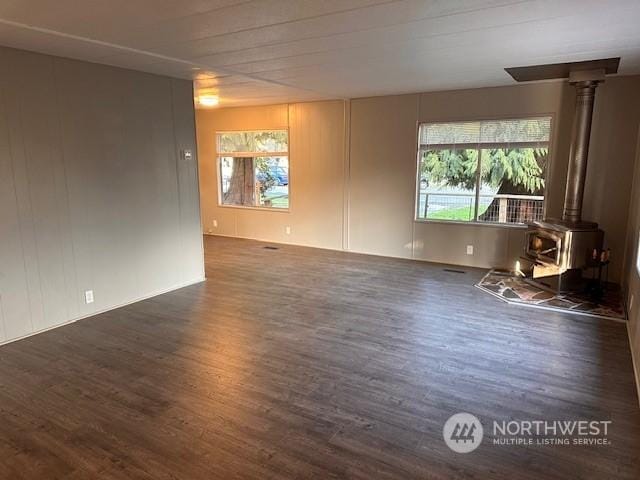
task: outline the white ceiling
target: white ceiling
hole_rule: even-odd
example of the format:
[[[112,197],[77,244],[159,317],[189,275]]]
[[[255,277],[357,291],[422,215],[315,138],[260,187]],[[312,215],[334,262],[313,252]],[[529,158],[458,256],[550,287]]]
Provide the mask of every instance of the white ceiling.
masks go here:
[[[640,73],[640,0],[81,0],[1,0],[0,5],[0,44],[8,46],[184,78],[195,78],[197,90],[210,89],[219,94],[222,105],[243,105],[364,96],[512,84],[513,80],[502,69],[508,67],[622,56],[620,74]]]

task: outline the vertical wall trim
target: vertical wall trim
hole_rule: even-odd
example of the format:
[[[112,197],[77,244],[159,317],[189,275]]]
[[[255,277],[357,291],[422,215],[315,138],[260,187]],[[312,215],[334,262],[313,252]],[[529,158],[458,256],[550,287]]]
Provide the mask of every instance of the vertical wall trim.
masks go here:
[[[343,250],[350,250],[350,244],[349,237],[350,229],[350,198],[351,196],[350,185],[351,166],[350,161],[351,139],[351,104],[350,100],[343,100],[343,124],[344,162],[343,205],[342,246]]]
[[[7,124],[7,136],[9,143],[9,150],[13,189],[16,205],[16,212],[20,241],[20,250],[22,258],[22,262],[25,275],[24,280],[26,289],[27,307],[28,305],[30,330],[33,332],[34,328],[33,309],[29,290],[30,286],[24,243],[23,222],[20,213],[20,204],[18,192],[16,171],[15,164],[15,157],[13,149],[15,144],[15,134],[14,136],[8,123]],[[6,102],[4,102],[5,95],[0,91],[3,100],[5,115],[8,115],[8,111],[9,109]]]
[[[180,98],[176,91],[177,80],[168,78],[171,106],[171,124],[173,139],[173,155],[176,178],[176,191],[178,203],[178,223],[181,245],[185,245],[184,230],[188,223],[185,219],[184,195],[190,193],[194,188],[199,227],[198,231],[202,234],[203,230],[200,191],[199,166],[199,158],[197,144],[197,137],[195,133],[195,121],[196,123],[193,87],[193,83],[189,83],[189,96],[192,108],[190,110],[191,122],[194,127],[194,135],[188,139],[184,136],[177,123],[177,114],[180,109],[176,110],[177,102]],[[200,277],[205,278],[206,274],[204,264],[204,238],[200,233],[198,243],[198,248],[201,260],[200,265]],[[181,153],[186,147],[192,150],[193,172],[189,170],[190,166],[184,163]],[[193,178],[196,185],[187,185],[185,191],[185,185],[181,185],[184,180],[189,180]],[[184,270],[185,279],[188,275],[188,271]],[[191,199],[190,195],[187,200]]]
[[[414,153],[413,157],[414,163],[414,182],[413,209],[411,227],[411,258],[415,260],[415,247],[416,237],[415,233],[416,227],[416,223],[415,219],[419,200],[418,192],[419,162],[418,156],[419,152],[418,145],[419,141],[418,141],[420,117],[422,99],[422,95],[417,95],[416,104],[415,128],[414,141]]]
[[[288,202],[289,202],[287,210],[289,213],[295,210],[295,196],[291,187],[292,169],[292,136],[291,119],[293,115],[295,124],[297,124],[299,116],[295,110],[296,104],[286,103],[286,129],[287,133],[288,173],[289,180],[288,191]],[[294,158],[297,154],[294,147],[293,152],[293,156]],[[216,160],[216,168],[219,169],[219,165]],[[295,176],[295,164],[293,168],[294,178]],[[219,190],[221,196],[221,187],[217,186]],[[236,226],[237,224],[237,217],[236,219]],[[292,115],[292,109],[294,110]],[[216,146],[217,144],[217,138],[216,140]]]
[[[200,223],[200,231],[204,232],[204,226],[202,223],[202,210],[200,188],[199,159],[197,144],[196,115],[196,110],[195,101],[193,100],[192,117],[194,127],[193,136],[193,153],[195,173],[195,181],[196,197],[198,216]],[[204,261],[204,238],[201,234],[200,239],[200,243],[202,263],[202,278],[206,280],[206,271]],[[193,81],[190,83],[191,98],[194,99]],[[172,80],[172,93],[174,86],[174,80]]]
[[[64,183],[64,204],[67,212],[71,212],[71,207],[69,197],[68,174],[67,169],[67,156],[65,151],[62,112],[60,97],[59,81],[57,73],[57,59],[53,58],[51,66],[51,73],[55,95],[53,100],[55,105],[57,125],[56,132],[58,143]],[[69,230],[69,247],[71,250],[71,257],[73,265],[72,273],[73,277],[73,285],[71,288],[67,283],[67,276],[65,272],[64,277],[67,293],[67,301],[68,303],[70,292],[75,304],[73,310],[70,309],[70,305],[65,302],[67,317],[72,316],[71,311],[78,312],[80,307],[79,300],[77,275],[76,258],[74,244],[73,232]],[[58,227],[62,235],[63,230],[60,219],[64,212],[58,211]],[[63,259],[63,266],[66,271],[67,266],[64,251],[61,244],[60,248]],[[70,221],[67,228],[72,229]]]
[[[31,184],[30,171],[30,156],[27,151],[24,133],[21,136],[21,142],[23,153],[25,180],[26,199],[28,203],[30,229],[32,237],[35,257],[36,258],[35,267],[37,274],[37,287],[39,294],[40,311],[42,316],[41,321],[46,317],[42,285],[43,285],[41,269],[42,261],[38,245],[34,223],[35,219],[33,204],[33,189]],[[24,108],[21,94],[17,94],[18,120],[22,132],[26,132],[24,117]],[[31,290],[28,293],[31,300]],[[21,224],[25,219],[21,219]]]
[[[9,91],[9,86],[4,84],[0,80],[0,113],[5,117],[6,137],[8,144],[8,164],[10,171],[12,192],[15,204],[16,223],[18,227],[18,234],[20,241],[19,245],[22,267],[25,273],[24,280],[24,287],[26,292],[27,304],[29,316],[28,320],[30,325],[30,330],[33,330],[33,316],[31,303],[28,296],[28,280],[26,274],[27,271],[24,247],[22,240],[22,228],[19,210],[18,193],[17,193],[12,134],[9,122],[9,106],[6,99],[5,90]],[[0,64],[6,72],[7,65],[2,65],[6,59],[5,51],[0,48]],[[5,336],[8,335],[4,321],[4,311],[1,312]],[[4,309],[2,302],[2,292],[0,292],[0,308]]]

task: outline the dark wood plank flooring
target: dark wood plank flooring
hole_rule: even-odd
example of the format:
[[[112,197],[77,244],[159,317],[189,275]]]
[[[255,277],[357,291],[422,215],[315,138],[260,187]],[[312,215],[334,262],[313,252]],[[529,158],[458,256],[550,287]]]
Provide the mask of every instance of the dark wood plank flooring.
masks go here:
[[[273,251],[254,241],[209,237],[205,238],[208,281],[0,347],[0,479],[368,479],[640,479],[640,417],[625,326],[619,323],[509,306],[473,287],[483,271],[447,272],[440,265],[288,246]],[[490,445],[489,423],[496,419],[611,419],[609,447],[531,447]],[[453,412],[472,412],[485,423],[485,442],[471,454],[454,454],[442,441],[442,424]]]

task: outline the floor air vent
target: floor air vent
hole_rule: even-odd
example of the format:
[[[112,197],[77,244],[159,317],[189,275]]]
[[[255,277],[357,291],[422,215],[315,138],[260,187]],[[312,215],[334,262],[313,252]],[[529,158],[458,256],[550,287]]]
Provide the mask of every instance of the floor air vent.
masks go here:
[[[456,273],[463,274],[467,273],[465,271],[461,270],[445,268],[444,267],[443,271],[451,273]]]

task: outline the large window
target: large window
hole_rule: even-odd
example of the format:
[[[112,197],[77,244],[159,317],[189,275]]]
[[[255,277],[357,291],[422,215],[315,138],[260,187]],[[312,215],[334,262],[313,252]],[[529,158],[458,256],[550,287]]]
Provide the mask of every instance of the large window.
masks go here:
[[[289,209],[289,179],[288,134],[286,130],[268,130],[262,131],[223,132],[217,133],[217,153],[220,185],[219,198],[222,205],[283,209]]]
[[[548,162],[551,117],[535,117],[537,118],[420,124],[419,135],[418,188],[416,218],[420,220],[521,224],[542,219],[543,215],[546,171]]]

